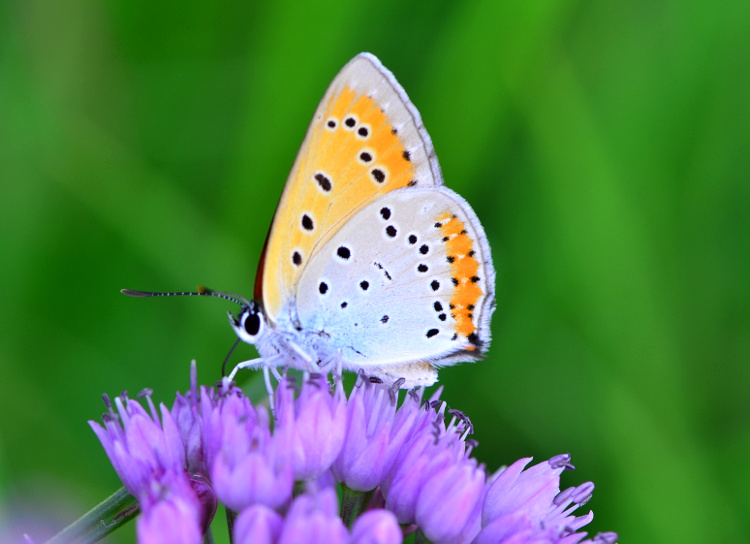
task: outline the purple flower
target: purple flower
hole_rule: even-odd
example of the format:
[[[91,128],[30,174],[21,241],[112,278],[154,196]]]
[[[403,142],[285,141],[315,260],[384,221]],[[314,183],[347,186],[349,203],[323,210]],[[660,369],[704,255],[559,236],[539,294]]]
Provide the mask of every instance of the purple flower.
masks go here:
[[[574,510],[583,505],[590,499],[593,486],[590,482],[559,492],[559,476],[563,470],[575,468],[570,464],[570,455],[564,454],[524,470],[531,458],[522,459],[502,471],[496,478],[487,492],[482,513],[482,529],[475,540],[475,544],[504,543],[540,543],[545,542],[571,544],[581,542],[588,534],[576,532],[588,523],[593,519],[593,513],[578,517],[571,515]],[[600,542],[615,542],[618,536],[613,533],[606,533],[595,537]]]
[[[182,542],[198,544],[209,529],[219,500],[236,515],[232,535],[237,544],[252,543],[400,544],[404,532],[420,531],[419,538],[438,544],[523,544],[592,542],[581,529],[592,521],[592,512],[577,517],[574,512],[588,501],[594,488],[590,482],[559,492],[560,473],[573,467],[567,454],[527,468],[531,459],[522,459],[490,477],[471,455],[476,442],[466,439],[473,430],[469,419],[440,400],[440,389],[423,403],[422,394],[411,390],[399,407],[397,390],[360,376],[348,401],[339,382],[332,389],[324,376],[307,376],[298,389],[291,378],[282,377],[276,392],[275,419],[262,407],[254,406],[242,392],[225,380],[215,388],[198,387],[193,366],[190,389],[184,396],[178,394],[170,412],[163,404],[157,409],[146,393],[147,408],[123,395],[104,416],[104,426],[90,423],[128,491],[137,498],[141,509],[136,528],[139,543]],[[617,538],[616,533],[601,533],[592,539],[595,544],[613,544]],[[338,490],[342,490],[343,510],[350,532],[339,514]]]
[[[172,409],[171,414],[178,427],[181,438],[184,445],[187,470],[193,473],[206,473],[207,469],[203,453],[201,433],[201,420],[197,380],[197,370],[194,360],[191,364],[190,377],[190,390],[183,396],[178,392]]]
[[[199,502],[183,472],[169,474],[159,485],[152,488],[150,496],[140,502],[142,514],[138,517],[136,529],[139,544],[197,544],[202,541],[203,529],[201,522],[202,513]]]
[[[398,410],[394,391],[391,387],[364,379],[360,375],[347,404],[348,415],[345,441],[339,456],[333,465],[332,470],[336,479],[355,491],[370,491],[379,485],[387,475],[406,440],[411,436],[417,421],[424,422],[424,418],[419,418],[420,400],[418,396],[408,395],[404,403]]]
[[[240,511],[253,504],[264,504],[272,508],[278,508],[288,501],[291,496],[293,484],[293,467],[287,454],[288,446],[283,434],[274,436],[271,432],[267,415],[264,411],[256,411],[248,399],[237,389],[231,388],[212,399],[204,388],[202,396],[203,434],[204,446],[210,477],[219,499],[232,510]]]
[[[416,521],[427,538],[433,541],[447,541],[458,537],[474,511],[477,503],[482,494],[485,478],[484,471],[477,467],[476,459],[465,459],[457,463],[445,466],[426,481],[419,495],[416,507]]]
[[[272,509],[262,504],[256,504],[242,511],[235,521],[234,528],[234,542],[238,544],[273,544],[277,542],[283,526],[283,519],[280,514],[276,512]]]
[[[449,426],[445,427],[442,417],[445,407],[444,402],[430,428],[421,427],[405,445],[391,473],[382,486],[386,507],[393,511],[400,522],[406,524],[417,523],[427,538],[434,541],[444,541],[454,539],[463,533],[472,516],[476,517],[479,511],[478,504],[483,494],[485,483],[484,469],[477,467],[476,461],[467,457],[465,438],[468,429],[467,420],[454,418]],[[434,410],[429,410],[424,413],[434,414]],[[436,399],[430,405],[439,403]]]
[[[151,412],[150,416],[140,404],[125,397],[115,399],[117,415],[108,402],[109,412],[104,418],[104,428],[94,422],[89,422],[102,444],[127,490],[138,499],[142,513],[137,522],[138,541],[143,543],[160,542],[201,542],[204,527],[209,524],[216,507],[216,502],[209,484],[197,482],[194,486],[185,471],[185,450],[176,424],[164,404],[160,405],[161,424],[149,394],[145,394]]]
[[[235,542],[242,544],[330,543],[373,544],[400,544],[402,540],[402,532],[393,514],[384,510],[370,510],[356,520],[350,536],[338,515],[338,499],[333,488],[317,489],[315,484],[308,486],[307,492],[295,498],[285,519],[275,511],[263,505],[253,505],[241,512],[235,523]]]
[[[326,379],[321,375],[313,375],[304,381],[300,392],[295,400],[293,395],[294,385],[287,377],[277,387],[277,411],[278,425],[274,433],[286,435],[285,439],[294,469],[295,479],[299,481],[316,478],[329,469],[341,450],[344,441],[346,429],[346,400],[340,381],[332,394]]]
[[[403,540],[402,533],[397,520],[393,514],[386,510],[379,509],[377,510],[369,510],[359,517],[352,528],[350,544],[400,544]]]
[[[304,494],[297,497],[292,504],[286,517],[283,529],[277,544],[297,544],[301,543],[314,544],[347,544],[349,540],[347,531],[342,521],[338,516],[338,499],[334,489],[326,489],[314,494]]]
[[[139,499],[150,491],[152,482],[161,478],[164,474],[183,471],[185,467],[185,456],[183,444],[177,427],[169,412],[164,405],[160,405],[162,423],[160,423],[150,396],[146,395],[149,403],[151,414],[149,415],[141,405],[125,397],[114,399],[119,414],[115,413],[106,397],[105,401],[109,408],[109,413],[103,417],[104,427],[93,421],[88,422],[100,440],[118,475],[129,492]]]
[[[198,520],[204,534],[207,531],[212,521],[218,505],[217,498],[210,480],[203,475],[204,474],[191,474],[189,478],[189,483],[196,495],[201,506],[201,518]]]
[[[553,458],[549,461],[531,467],[524,471],[524,467],[530,462],[531,458],[521,459],[505,469],[495,479],[486,496],[482,514],[483,525],[487,525],[490,521],[515,512],[522,508],[531,516],[538,517],[545,514],[554,497],[559,493],[559,475],[566,469],[575,469],[570,463],[570,455],[561,455]]]

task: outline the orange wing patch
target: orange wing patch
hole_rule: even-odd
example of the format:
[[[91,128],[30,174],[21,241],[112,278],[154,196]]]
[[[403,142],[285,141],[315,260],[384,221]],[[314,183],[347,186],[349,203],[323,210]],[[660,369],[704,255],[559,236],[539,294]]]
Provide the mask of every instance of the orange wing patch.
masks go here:
[[[365,95],[357,96],[352,89],[346,87],[341,94],[333,97],[326,109],[326,113],[322,122],[326,128],[321,136],[318,149],[313,152],[316,164],[327,164],[331,170],[332,182],[335,188],[324,219],[327,229],[322,232],[319,244],[325,243],[332,228],[380,195],[407,185],[413,177],[414,172],[401,140],[384,114],[373,99]]]
[[[303,246],[308,256],[325,243],[340,224],[378,196],[407,185],[413,176],[413,168],[402,142],[385,115],[373,99],[365,95],[357,95],[353,89],[346,87],[341,93],[332,97],[321,120],[314,121],[313,129],[316,136],[295,181],[304,184],[299,196],[307,209],[313,210],[315,229],[292,229],[290,247]],[[300,214],[299,223],[304,218]]]
[[[477,328],[474,318],[474,310],[483,292],[479,284],[480,279],[478,275],[480,266],[476,259],[472,241],[465,228],[465,224],[454,214],[446,213],[438,218],[437,222],[442,233],[452,273],[452,280],[455,288],[450,300],[450,307],[452,316],[455,321],[455,329],[457,334],[467,339],[471,343],[465,348],[470,351],[475,351],[479,342],[476,332]]]
[[[263,294],[268,316],[272,318],[277,314],[283,302],[282,289],[296,283],[306,263],[318,248],[323,246],[345,221],[378,196],[410,184],[414,180],[415,168],[400,136],[374,98],[346,86],[339,93],[332,95],[328,102],[322,105],[322,114],[314,118],[279,206],[273,228],[278,230],[274,243],[265,257],[267,270],[278,270],[279,277],[263,279]]]

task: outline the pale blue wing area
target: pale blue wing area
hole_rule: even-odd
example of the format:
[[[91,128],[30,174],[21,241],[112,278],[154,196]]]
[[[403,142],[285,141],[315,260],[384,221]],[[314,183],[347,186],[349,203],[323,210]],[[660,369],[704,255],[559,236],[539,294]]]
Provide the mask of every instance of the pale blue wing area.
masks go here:
[[[494,306],[494,271],[484,231],[471,208],[459,195],[444,187],[426,189],[406,188],[383,196],[353,216],[311,260],[302,275],[296,293],[296,318],[304,333],[317,335],[333,350],[340,350],[345,368],[368,368],[422,361],[429,361],[437,365],[480,358],[489,340],[489,318]],[[451,308],[457,291],[454,265],[449,258],[450,248],[440,222],[444,217],[454,218],[463,224],[480,271],[472,278],[482,293],[472,306],[470,325],[475,332],[470,342]]]

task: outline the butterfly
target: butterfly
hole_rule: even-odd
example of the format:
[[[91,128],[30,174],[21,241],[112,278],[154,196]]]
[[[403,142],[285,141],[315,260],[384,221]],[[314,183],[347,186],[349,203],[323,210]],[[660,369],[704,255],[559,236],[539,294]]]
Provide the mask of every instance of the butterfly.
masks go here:
[[[486,235],[473,209],[460,195],[445,187],[433,146],[419,113],[391,72],[372,54],[362,53],[350,60],[332,81],[315,112],[280,199],[263,250],[256,277],[253,299],[204,289],[195,293],[162,293],[122,290],[130,296],[209,295],[234,301],[242,307],[237,316],[228,315],[238,338],[257,347],[260,357],[235,367],[289,367],[310,371],[362,371],[374,378],[406,388],[434,384],[439,367],[483,358],[490,342],[490,319],[495,307],[494,292],[495,273]]]

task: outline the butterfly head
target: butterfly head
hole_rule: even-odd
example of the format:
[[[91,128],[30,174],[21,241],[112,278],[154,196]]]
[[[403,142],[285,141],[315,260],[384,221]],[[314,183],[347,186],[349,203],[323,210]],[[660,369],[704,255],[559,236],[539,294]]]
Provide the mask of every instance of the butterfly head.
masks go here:
[[[241,311],[236,317],[230,312],[228,312],[229,320],[232,327],[239,338],[246,343],[253,344],[257,343],[260,338],[262,338],[267,328],[267,321],[264,313],[260,305],[253,300],[243,304]]]

